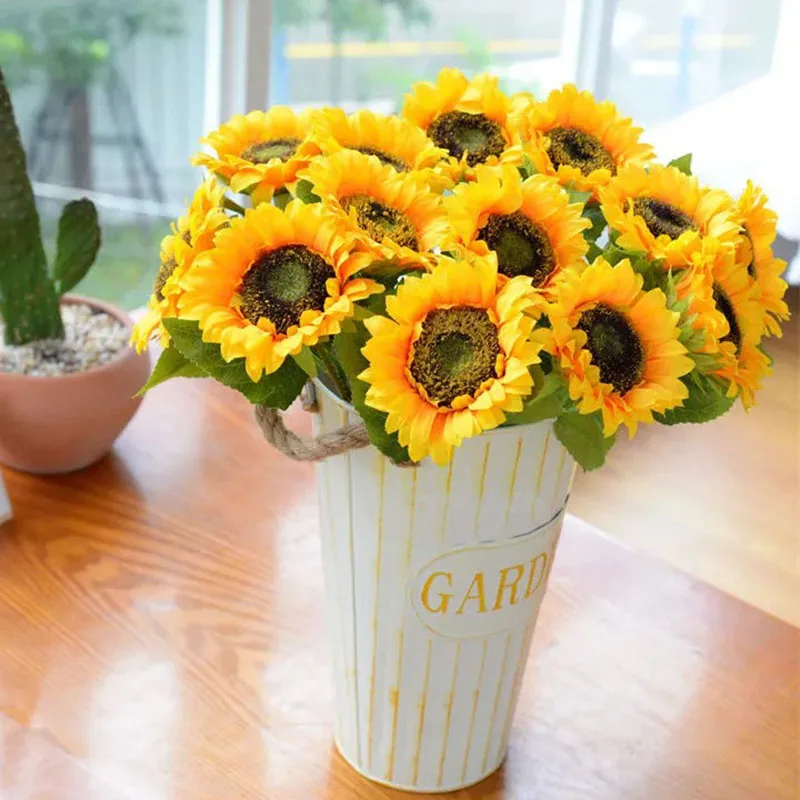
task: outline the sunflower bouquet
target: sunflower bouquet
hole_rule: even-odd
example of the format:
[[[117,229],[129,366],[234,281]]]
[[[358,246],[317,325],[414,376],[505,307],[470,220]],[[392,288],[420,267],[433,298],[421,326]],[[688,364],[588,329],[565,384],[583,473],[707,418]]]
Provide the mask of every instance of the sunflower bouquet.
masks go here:
[[[633,123],[612,105],[568,84],[541,101],[526,92],[508,97],[489,74],[469,79],[454,69],[443,69],[435,82],[414,85],[399,117],[326,109],[296,113],[283,106],[235,117],[204,139],[209,151],[193,157],[210,174],[161,246],[160,266],[146,314],[133,333],[138,350],[157,337],[164,349],[146,389],[175,376],[209,376],[241,392],[254,404],[285,410],[311,378],[319,380],[359,413],[372,443],[395,462],[448,462],[462,441],[498,427],[553,420],[555,435],[586,470],[601,466],[622,424],[632,437],[639,423],[705,422],[723,414],[740,398],[747,409],[771,365],[763,344],[788,317],[782,262],[772,254],[777,220],[761,190],[749,182],[738,199],[697,181],[688,155],[661,165]]]

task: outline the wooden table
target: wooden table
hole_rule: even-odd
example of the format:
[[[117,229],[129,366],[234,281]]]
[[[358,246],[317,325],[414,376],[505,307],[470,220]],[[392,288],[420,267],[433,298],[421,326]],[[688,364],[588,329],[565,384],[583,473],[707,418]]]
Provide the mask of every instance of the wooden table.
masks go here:
[[[403,797],[359,778],[336,754],[331,743],[330,671],[323,627],[321,572],[313,470],[280,457],[260,440],[245,401],[213,384],[180,381],[154,391],[110,458],[79,474],[47,479],[5,472],[17,518],[0,529],[0,796],[5,800],[237,800],[243,798],[301,800]],[[481,786],[451,796],[548,800],[793,800],[797,799],[800,641],[797,630],[638,553],[620,547],[574,517],[567,521],[535,639],[507,764]]]

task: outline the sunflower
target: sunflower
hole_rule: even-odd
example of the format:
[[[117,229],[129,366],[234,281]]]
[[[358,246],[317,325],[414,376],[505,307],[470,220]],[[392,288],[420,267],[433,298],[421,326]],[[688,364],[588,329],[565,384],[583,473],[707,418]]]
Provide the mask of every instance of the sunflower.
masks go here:
[[[758,288],[749,277],[747,262],[737,259],[731,250],[721,248],[706,258],[711,280],[713,300],[719,313],[725,318],[727,325],[719,332],[718,345],[721,366],[711,372],[728,383],[727,396],[733,397],[740,393],[744,407],[748,409],[754,404],[754,394],[760,387],[762,378],[770,372],[770,360],[759,347],[765,326],[765,310],[758,300]]]
[[[761,189],[749,180],[745,189],[735,205],[733,214],[734,218],[742,227],[742,235],[739,240],[740,258],[744,259],[750,276],[757,284],[759,301],[765,310],[765,332],[770,335],[781,336],[780,322],[788,319],[790,315],[788,307],[783,298],[788,284],[781,277],[787,262],[774,257],[772,247],[776,234],[777,214],[766,206],[768,199]]]
[[[450,156],[450,172],[453,178],[472,177],[476,164],[521,163],[522,157],[519,139],[511,123],[511,104],[509,99],[498,87],[497,77],[481,74],[470,80],[457,69],[444,67],[439,73],[436,83],[418,82],[406,97],[402,113],[405,118],[426,132],[435,145],[447,151]]]
[[[631,119],[620,116],[615,105],[608,101],[597,102],[588,91],[579,91],[571,83],[561,89],[552,91],[545,103],[517,104],[522,110],[515,117],[522,137],[526,144],[525,150],[538,172],[556,176],[560,183],[594,193],[623,167],[629,164],[643,164],[654,156],[652,146],[638,142],[642,129],[634,126]]]
[[[395,259],[405,263],[423,265],[427,257],[421,254],[431,251],[445,240],[448,230],[447,214],[441,196],[409,175],[396,172],[391,166],[382,164],[376,156],[349,150],[341,150],[328,157],[317,158],[301,176],[310,181],[315,192],[329,211],[337,216],[361,248],[378,258]]]
[[[725,317],[717,307],[713,289],[713,281],[707,263],[710,256],[701,253],[697,258],[698,267],[693,269],[684,269],[676,273],[675,287],[677,299],[687,303],[685,314],[692,330],[702,334],[702,341],[688,345],[691,352],[710,355],[719,354],[719,342],[729,331],[729,326]],[[719,244],[714,240],[706,240],[712,242],[719,248]],[[730,250],[723,251],[731,255]]]
[[[287,356],[297,354],[303,346],[313,346],[321,337],[339,333],[341,320],[354,315],[354,302],[381,290],[375,283],[354,275],[370,261],[364,254],[351,254],[352,242],[338,219],[319,204],[306,205],[299,201],[291,201],[283,211],[268,203],[249,210],[218,235],[213,249],[196,260],[181,282],[184,291],[179,301],[180,318],[198,321],[205,342],[219,343],[222,357],[227,361],[244,356],[247,373],[254,382],[279,368]]]
[[[286,106],[276,106],[267,111],[253,111],[244,116],[237,115],[201,141],[214,149],[217,155],[198,153],[191,160],[193,164],[205,167],[228,183],[235,192],[257,193],[260,199],[269,200],[273,191],[293,182],[298,171],[306,166],[312,157],[319,153],[319,148],[309,137],[314,112],[305,112],[298,115]]]
[[[229,225],[230,220],[223,208],[224,188],[210,178],[197,189],[186,214],[172,225],[172,232],[161,241],[159,268],[145,314],[134,328],[131,339],[138,352],[142,352],[156,331],[163,346],[168,346],[169,336],[161,321],[165,318],[176,316],[178,300],[181,294],[180,280],[199,254],[212,248],[216,232]]]
[[[673,166],[652,165],[648,170],[635,164],[625,168],[600,191],[601,209],[611,229],[618,233],[617,243],[624,248],[645,252],[650,259],[662,259],[669,268],[682,268],[690,265],[705,237],[714,237],[724,245],[734,247],[740,229],[732,215],[732,199],[724,191],[701,187],[696,177],[686,175]]]
[[[570,396],[584,415],[601,410],[605,435],[610,437],[623,422],[632,437],[639,422],[653,423],[652,414],[679,406],[689,394],[680,377],[691,371],[694,365],[683,345],[679,343],[678,313],[668,310],[664,293],[658,289],[642,291],[643,278],[635,272],[626,258],[613,267],[600,256],[581,272],[566,273],[559,283],[557,298],[547,311],[552,327],[548,349],[557,358],[568,380]]]
[[[372,337],[362,350],[370,365],[359,377],[370,385],[366,397],[367,405],[387,413],[386,432],[397,432],[400,443],[408,447],[411,460],[418,461],[429,455],[436,464],[446,464],[462,440],[498,426],[505,420],[505,412],[521,411],[523,398],[531,393],[533,386],[528,366],[539,361],[540,344],[530,340],[534,320],[526,313],[535,303],[527,279],[511,279],[498,289],[495,258],[487,257],[468,262],[442,259],[433,272],[404,280],[396,295],[387,298],[387,311],[391,318],[376,316],[364,321]]]
[[[476,167],[476,182],[460,184],[446,200],[452,227],[462,244],[480,255],[493,251],[497,254],[499,274],[508,278],[523,275],[531,279],[534,286],[541,289],[550,286],[554,278],[564,270],[577,266],[586,254],[588,247],[582,233],[591,223],[581,216],[583,204],[570,204],[568,195],[553,177],[537,174],[523,181],[517,169],[508,165],[502,168]]]
[[[398,117],[377,115],[368,110],[360,110],[349,116],[339,108],[329,108],[318,113],[313,124],[313,137],[324,155],[330,155],[344,149],[355,150],[367,155],[374,155],[384,164],[392,167],[399,172],[410,172],[427,181],[431,181],[443,189],[445,185],[436,173],[435,166],[449,155],[446,151],[435,146],[422,130],[408,121]]]

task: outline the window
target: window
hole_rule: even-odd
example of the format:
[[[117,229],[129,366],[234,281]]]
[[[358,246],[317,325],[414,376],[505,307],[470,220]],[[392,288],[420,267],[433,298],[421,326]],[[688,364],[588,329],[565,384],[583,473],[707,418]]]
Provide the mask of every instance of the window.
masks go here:
[[[103,244],[98,261],[77,290],[131,308],[142,305],[148,296],[158,258],[159,242],[197,184],[198,174],[187,162],[203,132],[205,36],[205,0],[5,0],[0,6],[0,59],[9,84],[39,205],[45,241],[52,246],[61,205],[67,201],[87,194],[97,205],[103,228]]]

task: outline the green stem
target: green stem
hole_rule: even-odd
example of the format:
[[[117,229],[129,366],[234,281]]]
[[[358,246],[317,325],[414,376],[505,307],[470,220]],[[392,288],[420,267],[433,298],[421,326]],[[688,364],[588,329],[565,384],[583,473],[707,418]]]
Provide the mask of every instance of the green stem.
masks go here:
[[[245,214],[246,209],[227,196],[223,197],[223,207],[241,215]]]
[[[330,342],[319,341],[314,348],[315,351],[323,363],[326,372],[333,383],[339,397],[349,403],[351,399],[351,394],[348,385],[344,380],[334,359],[330,351],[331,346]]]

